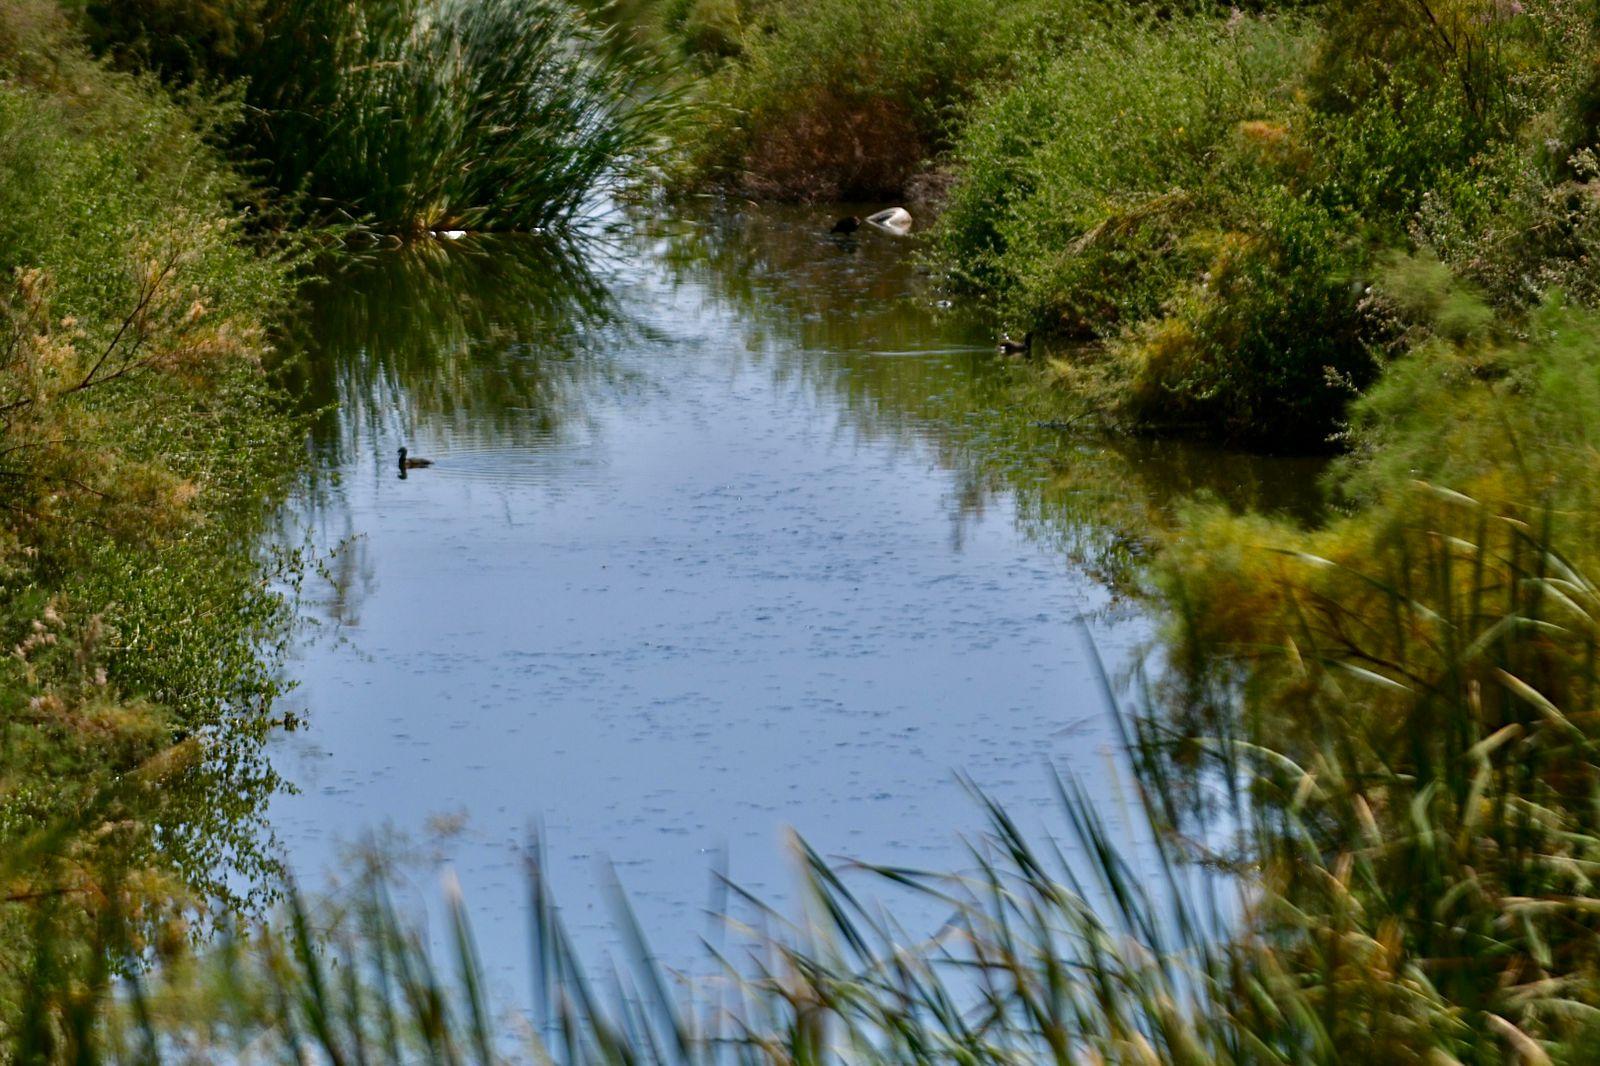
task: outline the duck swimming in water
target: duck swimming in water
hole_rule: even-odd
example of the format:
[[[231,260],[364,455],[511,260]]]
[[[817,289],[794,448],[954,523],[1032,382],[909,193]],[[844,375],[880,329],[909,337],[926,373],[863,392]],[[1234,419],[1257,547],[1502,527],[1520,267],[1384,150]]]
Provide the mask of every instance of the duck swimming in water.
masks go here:
[[[422,458],[408,458],[408,451],[404,446],[398,449],[399,467],[402,473],[409,469],[417,469],[426,468],[433,465],[433,460]]]
[[[838,219],[830,230],[830,234],[839,234],[848,235],[854,233],[863,224],[860,218],[852,215]]]

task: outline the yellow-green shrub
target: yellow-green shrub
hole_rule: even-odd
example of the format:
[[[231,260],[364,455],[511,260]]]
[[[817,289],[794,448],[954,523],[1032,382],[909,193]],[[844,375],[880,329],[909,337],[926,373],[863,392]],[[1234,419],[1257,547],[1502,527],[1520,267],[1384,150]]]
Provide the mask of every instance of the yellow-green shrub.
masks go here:
[[[1055,60],[995,90],[967,113],[951,158],[958,176],[936,234],[938,250],[959,282],[998,294],[1008,315],[1071,336],[1105,337],[1158,311],[1175,287],[1199,280],[1208,257],[1187,238],[1252,216],[1258,192],[1283,180],[1277,171],[1300,153],[1289,92],[1310,51],[1313,28],[1299,19],[1242,17],[1229,21],[1201,17],[1151,24],[1128,20],[1085,32]],[[1261,151],[1260,133],[1270,128],[1285,151]]]
[[[272,867],[260,819],[275,781],[261,754],[279,681],[272,660],[288,619],[270,581],[279,570],[257,545],[271,504],[295,467],[297,427],[263,369],[267,317],[289,297],[290,263],[246,239],[234,208],[246,188],[208,143],[207,120],[178,106],[150,81],[114,73],[87,58],[50,4],[3,0],[0,23],[15,34],[0,49],[0,585],[0,815],[0,1037],[25,1033],[39,1062],[65,1052],[50,1043],[63,1004],[126,952],[142,953],[174,909],[233,897]],[[50,958],[28,955],[43,937],[54,945]]]

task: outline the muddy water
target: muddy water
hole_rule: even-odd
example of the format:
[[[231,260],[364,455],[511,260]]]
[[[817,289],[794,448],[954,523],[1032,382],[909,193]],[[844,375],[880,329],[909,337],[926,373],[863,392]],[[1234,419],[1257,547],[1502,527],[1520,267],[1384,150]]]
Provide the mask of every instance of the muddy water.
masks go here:
[[[613,945],[600,865],[613,865],[661,954],[674,962],[692,954],[714,870],[781,902],[789,873],[783,831],[796,826],[818,850],[925,868],[961,866],[959,835],[982,827],[957,771],[1001,797],[1026,826],[1053,822],[1046,762],[1077,775],[1119,818],[1112,738],[1078,623],[1086,618],[1105,657],[1124,666],[1152,632],[1135,599],[1120,595],[1151,514],[1202,488],[1244,505],[1304,507],[1313,470],[1204,449],[1109,442],[1039,421],[1021,402],[1016,367],[993,353],[994,327],[975,311],[946,305],[916,269],[913,242],[870,232],[848,241],[824,236],[828,211],[709,216],[617,231],[566,253],[529,240],[470,240],[417,252],[373,255],[318,292],[304,328],[313,395],[331,405],[312,438],[322,477],[295,505],[290,524],[334,552],[310,593],[308,633],[291,668],[308,726],[279,743],[276,765],[299,789],[276,802],[271,818],[294,866],[304,873],[341,867],[341,848],[387,826],[455,868],[473,905],[484,955],[502,977],[525,969],[525,892],[519,854],[537,827],[574,934],[599,954]],[[395,452],[402,444],[434,464],[400,477]]]

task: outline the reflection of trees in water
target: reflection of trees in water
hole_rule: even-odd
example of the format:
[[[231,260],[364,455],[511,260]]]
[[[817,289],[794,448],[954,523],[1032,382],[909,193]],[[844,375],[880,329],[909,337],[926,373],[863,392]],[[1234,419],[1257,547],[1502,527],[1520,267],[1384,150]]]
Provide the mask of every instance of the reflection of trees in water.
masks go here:
[[[1204,495],[1234,509],[1283,514],[1311,524],[1322,518],[1322,498],[1317,485],[1326,460],[1312,457],[1287,458],[1253,455],[1195,442],[1094,434],[1067,436],[1057,457],[1041,478],[1038,471],[1018,485],[1019,520],[1034,538],[1059,546],[1117,592],[1130,592],[1135,567],[1148,548],[1152,533],[1168,525],[1179,505]]]
[[[325,523],[319,531],[326,548],[318,560],[315,577],[319,580],[312,591],[303,595],[302,606],[311,608],[330,625],[340,628],[359,626],[362,606],[375,578],[375,569],[370,554],[368,540],[357,533],[347,512],[341,514],[343,525],[337,533],[326,525],[335,509],[325,508],[323,512]]]
[[[379,467],[392,461],[391,447],[423,440],[445,450],[549,444],[590,427],[585,401],[597,385],[616,385],[624,375],[603,353],[599,338],[626,328],[608,284],[588,265],[602,250],[565,241],[525,236],[506,236],[384,250],[338,260],[325,280],[311,288],[283,346],[298,356],[288,365],[315,417],[310,441],[317,471],[279,535],[289,543],[307,539],[320,550],[315,584],[301,601],[337,627],[355,623],[373,571],[337,483],[321,473],[340,470],[365,451],[374,454]]]
[[[841,209],[765,208],[721,213],[692,221],[645,224],[665,240],[663,260],[679,284],[702,284],[739,314],[740,345],[750,363],[766,367],[780,385],[798,385],[842,406],[848,431],[868,440],[936,450],[940,465],[954,473],[951,537],[957,545],[1005,484],[963,443],[968,434],[958,421],[986,409],[1011,387],[1010,373],[993,358],[991,325],[973,311],[942,308],[938,289],[918,265],[910,242],[874,231],[843,239],[825,232]]]
[[[1120,438],[1052,427],[1049,407],[1030,386],[1027,368],[994,354],[995,325],[976,308],[942,308],[933,282],[918,269],[913,245],[879,233],[843,241],[825,234],[828,211],[766,208],[728,213],[698,222],[661,222],[653,228],[666,239],[664,259],[679,281],[702,283],[741,313],[742,342],[750,360],[768,366],[780,382],[796,381],[843,404],[851,431],[869,439],[897,440],[931,447],[939,464],[952,473],[952,541],[957,545],[1000,495],[1015,494],[1020,521],[1029,535],[1052,543],[1115,587],[1125,586],[1150,530],[1165,522],[1176,504],[1204,491],[1239,509],[1286,510],[1307,520],[1316,518],[1316,461],[1262,458],[1186,442]]]
[[[704,291],[735,314],[727,344],[742,362],[765,369],[777,384],[809,390],[844,413],[841,430],[868,440],[930,451],[951,477],[951,538],[958,547],[998,499],[1015,495],[1022,527],[1116,586],[1124,584],[1149,534],[1182,499],[1206,490],[1237,507],[1308,509],[1309,464],[1267,460],[1179,442],[1116,439],[1041,425],[1049,416],[1021,365],[993,353],[994,324],[975,309],[941,307],[937,289],[917,265],[913,244],[877,232],[846,241],[827,235],[828,210],[771,208],[642,221],[620,249],[575,248],[533,238],[475,240],[375,254],[343,268],[314,292],[298,325],[309,398],[331,408],[318,422],[313,442],[325,468],[337,468],[362,451],[425,435],[443,447],[548,445],[589,427],[585,403],[597,384],[615,384],[624,372],[601,353],[619,344],[620,303],[590,264],[628,254],[660,264],[679,291]],[[363,571],[359,542],[350,542],[326,570],[328,618],[348,620],[357,611]],[[353,531],[334,498],[319,489],[301,515],[320,527],[323,545]]]
[[[568,422],[582,418],[580,386],[610,373],[608,364],[591,354],[596,332],[615,321],[615,302],[604,282],[587,267],[583,248],[536,237],[500,237],[383,251],[338,264],[330,277],[312,290],[292,334],[292,345],[305,355],[300,365],[309,402],[327,408],[314,430],[313,441],[325,466],[337,465],[380,440],[409,437],[421,430],[448,442],[517,444],[557,437]]]

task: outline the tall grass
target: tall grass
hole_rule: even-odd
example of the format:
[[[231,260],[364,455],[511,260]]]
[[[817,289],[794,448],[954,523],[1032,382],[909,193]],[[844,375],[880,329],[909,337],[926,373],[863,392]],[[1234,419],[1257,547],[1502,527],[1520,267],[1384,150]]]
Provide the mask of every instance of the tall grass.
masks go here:
[[[172,16],[199,38],[176,75],[188,74],[195,50],[217,34],[210,21],[223,20],[230,46],[201,54],[199,75],[240,83],[247,108],[237,136],[275,189],[299,196],[315,214],[359,220],[393,234],[433,229],[532,230],[566,223],[609,192],[657,141],[672,110],[670,95],[655,90],[640,55],[607,46],[606,36],[564,0],[240,0],[204,23],[191,9]],[[127,56],[159,58],[171,49],[138,44],[140,32],[158,32],[150,18],[118,21],[114,12],[100,18],[102,44]],[[151,0],[162,11],[175,5]]]
[[[1060,780],[1057,835],[1027,835],[1000,805],[974,790],[988,826],[958,873],[828,862],[798,841],[803,907],[788,919],[743,896],[760,918],[711,955],[721,977],[687,984],[661,969],[624,904],[618,913],[631,961],[622,971],[591,973],[565,931],[535,850],[528,866],[536,1003],[515,1019],[492,1009],[462,900],[451,896],[448,958],[436,958],[387,897],[383,876],[370,876],[342,908],[318,910],[291,896],[281,930],[172,966],[105,1017],[106,1057],[123,1062],[157,1048],[203,1057],[245,1049],[265,1061],[371,1061],[408,1053],[429,1061],[1140,1063],[1589,1063],[1600,1022],[1600,930],[1592,876],[1600,859],[1600,741],[1594,710],[1600,659],[1600,589],[1556,550],[1538,510],[1509,519],[1460,494],[1426,487],[1390,551],[1352,568],[1287,552],[1283,557],[1308,612],[1282,649],[1240,649],[1259,665],[1242,688],[1224,656],[1171,692],[1146,686],[1140,715],[1117,713],[1136,766],[1134,822],[1115,830],[1082,789]],[[889,896],[906,892],[937,903],[948,916],[937,930],[905,929]],[[1353,590],[1335,601],[1312,599],[1325,573]]]

